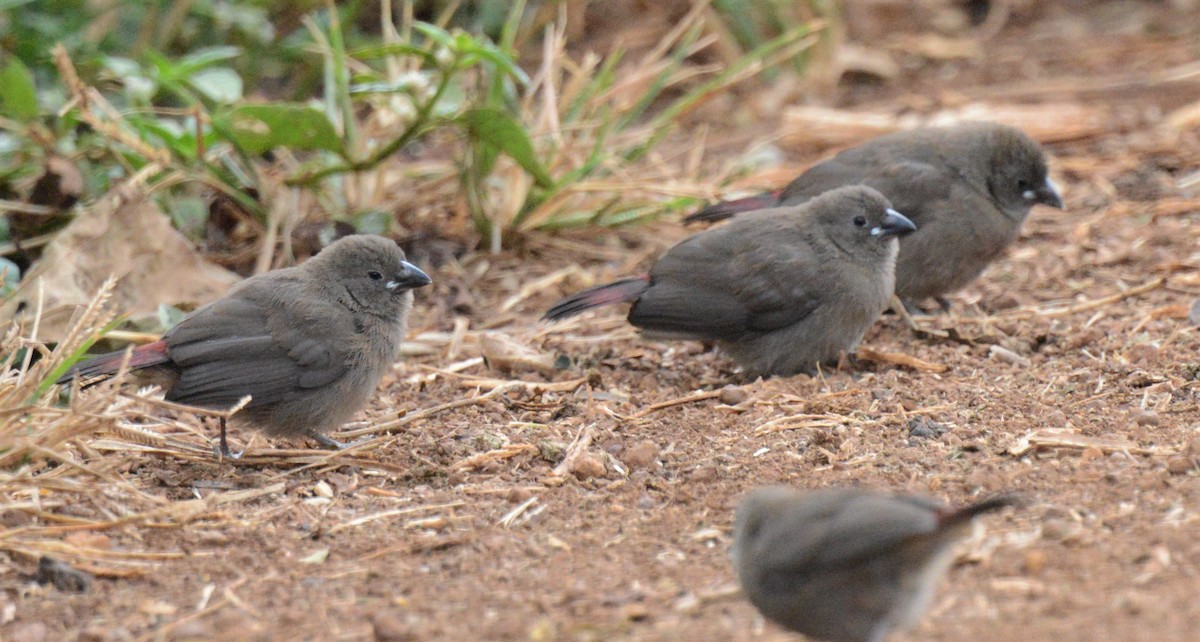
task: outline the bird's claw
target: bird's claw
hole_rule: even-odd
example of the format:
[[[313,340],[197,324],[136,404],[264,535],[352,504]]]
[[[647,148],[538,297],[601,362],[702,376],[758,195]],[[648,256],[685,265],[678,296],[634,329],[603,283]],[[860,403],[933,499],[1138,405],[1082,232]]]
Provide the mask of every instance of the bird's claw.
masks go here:
[[[370,439],[370,437],[365,437],[361,439],[348,442],[341,442],[321,433],[309,433],[309,436],[316,441],[319,445],[332,450],[342,450],[362,443]]]

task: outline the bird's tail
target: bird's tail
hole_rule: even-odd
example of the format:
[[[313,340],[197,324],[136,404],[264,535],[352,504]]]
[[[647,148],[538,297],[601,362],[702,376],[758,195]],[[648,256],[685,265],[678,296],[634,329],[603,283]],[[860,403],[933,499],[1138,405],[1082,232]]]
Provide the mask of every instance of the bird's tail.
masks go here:
[[[593,287],[560,300],[543,315],[543,320],[558,320],[571,317],[589,309],[606,305],[635,300],[650,287],[649,275],[625,279],[604,285]]]
[[[116,374],[124,363],[130,371],[169,362],[166,341],[160,340],[155,342],[130,349],[125,349],[96,356],[82,361],[74,365],[56,381],[56,384],[65,384],[76,378],[85,381],[108,378]],[[126,364],[126,353],[130,353]]]
[[[718,222],[734,216],[740,213],[775,207],[779,205],[781,191],[774,191],[739,199],[719,202],[703,209],[684,218],[683,223],[688,224],[700,222]]]
[[[1001,494],[956,510],[948,511],[938,517],[941,528],[951,528],[965,524],[977,516],[989,512],[1008,506],[1018,506],[1025,502],[1015,494]]]

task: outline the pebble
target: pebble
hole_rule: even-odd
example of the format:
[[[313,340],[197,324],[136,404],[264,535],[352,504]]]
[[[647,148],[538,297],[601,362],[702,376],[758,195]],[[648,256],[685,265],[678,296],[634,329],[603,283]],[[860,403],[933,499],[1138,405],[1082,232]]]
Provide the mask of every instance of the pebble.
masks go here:
[[[506,495],[506,501],[513,504],[518,504],[528,500],[532,496],[532,492],[526,488],[518,487],[512,487]]]
[[[407,625],[395,615],[387,613],[376,613],[371,618],[373,638],[376,642],[409,642],[417,639]]]
[[[633,470],[652,468],[660,455],[660,450],[657,444],[650,440],[642,440],[627,449],[622,460]]]
[[[693,470],[689,477],[689,481],[702,483],[716,480],[718,475],[715,467],[709,466],[700,466]]]
[[[1134,413],[1133,418],[1135,423],[1140,426],[1157,426],[1161,425],[1161,418],[1156,412],[1148,410],[1139,410]]]
[[[1186,474],[1196,468],[1195,462],[1189,457],[1182,455],[1174,455],[1167,459],[1166,464],[1168,472],[1174,475],[1179,475]]]
[[[739,405],[744,402],[749,398],[749,394],[741,387],[730,385],[726,385],[721,390],[717,399],[723,404],[733,406]]]
[[[606,476],[606,469],[602,460],[598,457],[588,453],[583,453],[574,462],[571,468],[571,472],[580,480],[602,477]]]

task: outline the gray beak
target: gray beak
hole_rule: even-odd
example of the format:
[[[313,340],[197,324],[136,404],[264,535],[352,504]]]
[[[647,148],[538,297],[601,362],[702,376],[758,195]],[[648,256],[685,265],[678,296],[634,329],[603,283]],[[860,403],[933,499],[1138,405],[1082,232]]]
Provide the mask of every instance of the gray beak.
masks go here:
[[[885,218],[881,225],[872,229],[871,232],[872,236],[888,237],[893,236],[901,236],[912,232],[917,229],[916,225],[907,217],[893,209],[888,209]]]
[[[414,265],[406,261],[401,261],[401,271],[393,276],[386,284],[387,289],[395,291],[398,290],[405,291],[425,286],[432,283],[431,278],[423,271]]]
[[[1048,176],[1042,187],[1035,190],[1029,190],[1023,194],[1024,198],[1032,204],[1042,204],[1059,209],[1064,209],[1064,205],[1059,191],[1057,187]]]

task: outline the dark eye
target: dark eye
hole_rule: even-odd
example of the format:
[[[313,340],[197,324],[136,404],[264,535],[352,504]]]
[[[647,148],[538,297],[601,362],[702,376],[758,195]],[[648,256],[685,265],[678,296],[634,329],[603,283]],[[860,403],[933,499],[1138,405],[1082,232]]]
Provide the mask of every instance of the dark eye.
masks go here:
[[[383,277],[381,273],[373,270],[368,272],[368,276],[373,280],[381,280]]]
[[[1018,180],[1017,186],[1019,190],[1023,192],[1031,189],[1029,181],[1023,180]]]
[[[856,216],[853,220],[854,225],[858,227],[864,227],[867,222],[865,217],[860,215],[861,216]]]

